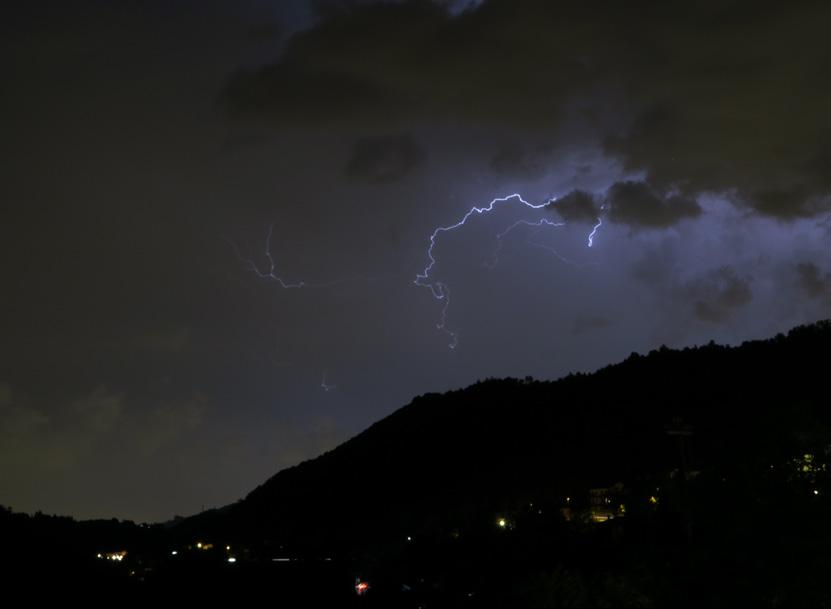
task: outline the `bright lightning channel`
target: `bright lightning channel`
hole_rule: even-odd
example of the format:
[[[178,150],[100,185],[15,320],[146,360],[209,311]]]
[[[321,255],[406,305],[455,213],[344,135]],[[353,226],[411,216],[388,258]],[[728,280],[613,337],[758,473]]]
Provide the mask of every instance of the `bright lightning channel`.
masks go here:
[[[450,225],[437,227],[430,236],[428,247],[426,251],[428,263],[421,273],[417,274],[414,282],[416,286],[428,288],[435,299],[444,301],[439,322],[436,327],[450,337],[449,349],[455,349],[458,345],[458,333],[449,328],[447,321],[450,302],[450,291],[446,283],[432,280],[429,275],[437,263],[434,253],[434,249],[439,235],[456,230],[464,226],[471,217],[486,214],[492,211],[497,205],[506,203],[513,200],[532,210],[538,210],[546,207],[556,200],[556,196],[539,204],[529,203],[518,192],[504,197],[495,198],[485,207],[473,207],[457,222]],[[498,255],[502,246],[502,239],[511,231],[521,225],[559,227],[564,226],[565,222],[554,222],[544,219],[534,222],[527,220],[518,220],[496,236],[497,246],[491,260],[490,269],[498,263]],[[587,240],[587,247],[592,248],[598,231],[602,224],[602,219],[598,217],[597,222]]]
[[[422,272],[417,274],[414,283],[418,286],[428,288],[435,299],[443,301],[440,319],[436,328],[450,337],[449,349],[455,349],[458,345],[458,334],[448,326],[448,315],[450,304],[450,289],[445,282],[431,280],[430,274],[437,262],[433,252],[439,235],[456,230],[464,226],[471,217],[489,213],[499,204],[515,201],[532,210],[541,210],[556,201],[556,196],[538,204],[527,202],[518,192],[504,197],[494,198],[487,206],[481,207],[474,206],[457,222],[450,225],[437,227],[430,236],[426,253],[429,262]],[[277,273],[277,267],[271,251],[271,243],[274,227],[273,223],[269,228],[265,242],[264,256],[267,261],[267,268],[261,268],[254,259],[243,256],[235,242],[229,240],[239,260],[249,268],[259,278],[277,283],[282,289],[325,288],[356,280],[373,281],[373,277],[347,277],[324,282],[288,281]],[[564,227],[566,222],[554,222],[544,218],[537,221],[521,219],[515,222],[496,235],[497,246],[487,266],[492,269],[497,265],[504,237],[519,226],[542,227]],[[587,239],[587,247],[592,248],[603,219],[599,217]],[[561,255],[555,250],[542,244],[530,243],[553,253],[564,262],[571,264],[578,265]],[[334,389],[334,385],[327,385],[325,375],[320,386],[327,392]]]
[[[597,223],[593,228],[592,232],[588,235],[587,245],[589,248],[593,247],[593,242],[596,235],[599,229],[602,225],[602,218],[598,217]]]

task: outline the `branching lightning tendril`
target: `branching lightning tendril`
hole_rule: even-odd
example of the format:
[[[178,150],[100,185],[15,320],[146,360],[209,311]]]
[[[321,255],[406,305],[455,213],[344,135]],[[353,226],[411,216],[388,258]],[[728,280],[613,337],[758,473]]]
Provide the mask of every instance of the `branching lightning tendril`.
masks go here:
[[[328,392],[336,388],[336,386],[331,384],[327,384],[326,378],[327,376],[325,371],[322,376],[321,385],[320,385],[324,392]]]
[[[544,226],[555,227],[560,227],[565,226],[565,222],[553,222],[547,219],[541,219],[535,222],[523,219],[515,222],[496,236],[497,245],[492,255],[491,260],[484,264],[492,270],[498,265],[499,259],[499,254],[502,249],[504,237],[513,230],[519,226],[523,225],[531,227],[540,227]]]
[[[531,210],[540,210],[552,204],[557,198],[551,198],[539,204],[529,203],[518,192],[507,196],[494,198],[487,206],[481,207],[474,206],[456,223],[435,228],[429,238],[429,244],[426,251],[428,264],[416,277],[414,281],[415,285],[429,289],[434,298],[443,302],[440,318],[436,327],[450,338],[449,349],[455,349],[458,344],[458,333],[448,326],[448,315],[450,304],[450,290],[446,282],[431,279],[430,275],[437,263],[434,251],[439,235],[459,229],[465,225],[472,217],[488,214],[498,205],[514,201]],[[360,278],[350,277],[324,282],[288,281],[278,274],[271,248],[274,226],[270,225],[265,242],[264,256],[267,261],[267,269],[262,269],[254,259],[244,257],[235,243],[229,240],[239,260],[247,266],[258,278],[275,282],[283,289],[322,288],[331,287],[357,279],[372,280],[365,277]],[[490,260],[485,263],[491,270],[497,265],[505,237],[519,226],[540,227],[564,227],[566,222],[555,222],[544,218],[535,221],[524,219],[518,220],[496,235],[496,247]],[[583,266],[565,257],[549,246],[529,241],[529,244],[539,247],[551,252],[564,262],[579,267]],[[602,224],[602,218],[598,216],[597,221],[587,239],[587,246],[591,248]],[[321,384],[324,391],[329,391],[335,387],[326,383],[325,372]]]
[[[435,299],[444,301],[439,322],[436,327],[449,336],[451,340],[448,346],[454,350],[458,344],[458,333],[448,327],[447,319],[450,302],[450,290],[445,282],[431,280],[430,274],[437,263],[434,253],[437,239],[440,234],[453,231],[464,226],[471,217],[489,213],[498,205],[514,200],[531,210],[539,210],[548,206],[557,199],[551,198],[540,204],[534,204],[526,201],[518,192],[507,196],[495,198],[485,207],[473,207],[457,222],[450,225],[437,227],[430,236],[429,243],[426,253],[429,262],[422,272],[416,275],[414,282],[417,286],[428,288]],[[498,255],[502,247],[502,240],[509,232],[522,225],[540,227],[544,226],[559,227],[564,226],[565,222],[556,222],[546,219],[535,221],[520,219],[501,232],[496,236],[497,246],[490,262],[485,265],[494,268],[498,262]],[[599,216],[587,240],[587,247],[592,248],[598,231],[602,224],[602,220]],[[551,251],[565,262],[576,264],[562,256],[554,250],[545,246],[535,244]]]
[[[373,281],[376,277],[345,277],[323,282],[298,281],[292,282],[287,281],[281,276],[277,274],[276,265],[271,250],[271,241],[273,234],[274,225],[270,225],[265,242],[264,255],[269,264],[267,270],[263,270],[253,259],[243,256],[235,242],[227,240],[233,248],[238,259],[252,271],[258,278],[277,283],[281,288],[288,289],[315,288],[327,288],[353,281]]]
[[[530,240],[525,241],[532,246],[548,252],[552,254],[562,262],[578,269],[582,269],[586,267],[598,265],[596,262],[578,262],[564,256],[556,249],[549,245]]]

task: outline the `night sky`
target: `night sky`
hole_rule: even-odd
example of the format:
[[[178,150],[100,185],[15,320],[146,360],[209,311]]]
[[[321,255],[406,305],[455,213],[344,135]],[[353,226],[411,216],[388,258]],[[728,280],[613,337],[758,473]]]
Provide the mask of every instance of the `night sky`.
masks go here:
[[[280,469],[321,454],[422,393],[458,388],[487,377],[520,376],[554,379],[573,371],[588,371],[650,348],[758,339],[831,314],[831,44],[831,3],[806,1],[586,2],[495,0],[480,2],[102,0],[7,3],[0,19],[0,134],[0,503],[18,510],[155,521],[233,502]],[[470,219],[457,229],[437,232],[428,275],[430,237],[437,228],[454,226],[472,209],[513,193],[522,194]]]

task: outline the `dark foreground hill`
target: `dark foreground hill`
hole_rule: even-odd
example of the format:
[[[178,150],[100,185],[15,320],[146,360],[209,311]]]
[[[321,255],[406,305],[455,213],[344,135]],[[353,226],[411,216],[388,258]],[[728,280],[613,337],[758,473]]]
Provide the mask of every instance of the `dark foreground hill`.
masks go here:
[[[154,528],[138,541],[124,536],[108,545],[128,550],[126,564],[144,592],[185,587],[208,576],[216,587],[229,582],[247,589],[280,587],[282,599],[403,606],[746,606],[831,605],[831,589],[824,576],[831,564],[831,518],[829,372],[831,322],[823,322],[733,348],[711,345],[675,351],[663,348],[587,375],[572,375],[555,382],[511,379],[483,381],[460,391],[422,396],[329,453],[278,473],[236,504],[195,516],[166,529]]]
[[[821,453],[830,441],[831,322],[823,322],[763,341],[749,342],[735,348],[710,345],[676,351],[663,348],[643,356],[636,355],[589,375],[572,375],[555,382],[509,379],[483,381],[460,391],[422,396],[329,453],[278,473],[221,516],[233,532],[330,547],[333,542],[352,544],[369,535],[399,534],[398,527],[426,525],[437,518],[468,517],[467,510],[491,506],[494,511],[510,509],[518,500],[554,500],[623,481],[630,484],[684,467],[697,470],[717,469],[727,474],[768,467],[805,453]],[[684,460],[683,464],[678,430],[684,430]]]
[[[555,382],[511,379],[483,381],[460,391],[422,396],[331,452],[277,474],[238,503],[185,522],[179,532],[192,538],[199,532],[249,545],[253,554],[281,552],[303,557],[350,556],[362,569],[397,590],[412,587],[416,573],[433,572],[433,584],[461,599],[464,588],[515,603],[518,588],[536,590],[532,572],[543,579],[562,569],[588,590],[591,577],[621,576],[628,587],[633,566],[649,573],[641,600],[714,603],[777,603],[792,593],[794,554],[802,553],[800,579],[827,560],[816,544],[825,534],[826,493],[827,460],[831,442],[831,414],[828,383],[831,323],[824,322],[733,348],[712,345],[675,351],[663,348],[587,375],[573,375]],[[827,597],[810,586],[801,588],[813,601]],[[723,581],[721,568],[735,571],[736,580]],[[687,578],[708,577],[706,585],[695,585]],[[563,582],[539,584],[544,591]],[[503,569],[504,587],[494,572]],[[626,600],[612,594],[612,605]],[[692,588],[674,598],[685,584]]]

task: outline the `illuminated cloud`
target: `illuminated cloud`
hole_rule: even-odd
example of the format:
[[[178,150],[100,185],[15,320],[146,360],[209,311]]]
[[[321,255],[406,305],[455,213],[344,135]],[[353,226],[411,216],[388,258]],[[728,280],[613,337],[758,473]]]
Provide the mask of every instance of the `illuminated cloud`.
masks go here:
[[[822,272],[820,268],[814,263],[807,262],[795,265],[795,270],[799,287],[806,295],[813,299],[822,299],[831,297],[831,274]]]
[[[827,141],[827,110],[831,84],[825,73],[831,54],[828,45],[820,45],[831,7],[817,2],[701,2],[668,12],[661,4],[647,2],[562,6],[559,2],[491,0],[460,11],[465,4],[420,2],[333,3],[341,8],[324,12],[315,26],[291,38],[285,54],[265,67],[240,69],[228,82],[221,99],[233,116],[266,119],[282,124],[301,122],[311,125],[400,124],[427,121],[476,126],[497,125],[538,132],[565,128],[570,136],[555,140],[558,147],[591,140],[608,155],[619,160],[625,172],[642,172],[655,190],[693,197],[701,193],[729,193],[738,204],[753,212],[785,220],[814,216],[831,210],[831,153]],[[497,171],[522,170],[532,179],[538,170],[532,158],[501,152],[492,164]]]
[[[752,291],[748,280],[738,276],[735,270],[728,266],[709,272],[705,277],[694,281],[686,286],[686,297],[692,304],[694,315],[701,321],[711,323],[722,323],[729,320],[735,312],[749,304],[753,297]]]
[[[558,213],[563,220],[567,222],[586,223],[595,224],[600,214],[600,206],[591,193],[579,190],[573,190],[566,195],[549,204],[546,208]]]
[[[612,325],[612,321],[606,317],[602,316],[582,313],[575,318],[573,326],[573,332],[578,335],[581,335],[590,332],[607,328]]]
[[[686,219],[695,218],[701,214],[701,208],[695,200],[689,197],[680,195],[663,196],[644,181],[622,181],[612,185],[607,194],[605,202],[610,218],[613,222],[639,228],[666,228]]]
[[[501,145],[499,149],[491,158],[490,163],[491,169],[500,176],[525,180],[537,180],[543,177],[549,168],[545,156],[552,151],[547,147],[527,148],[519,144]]]

